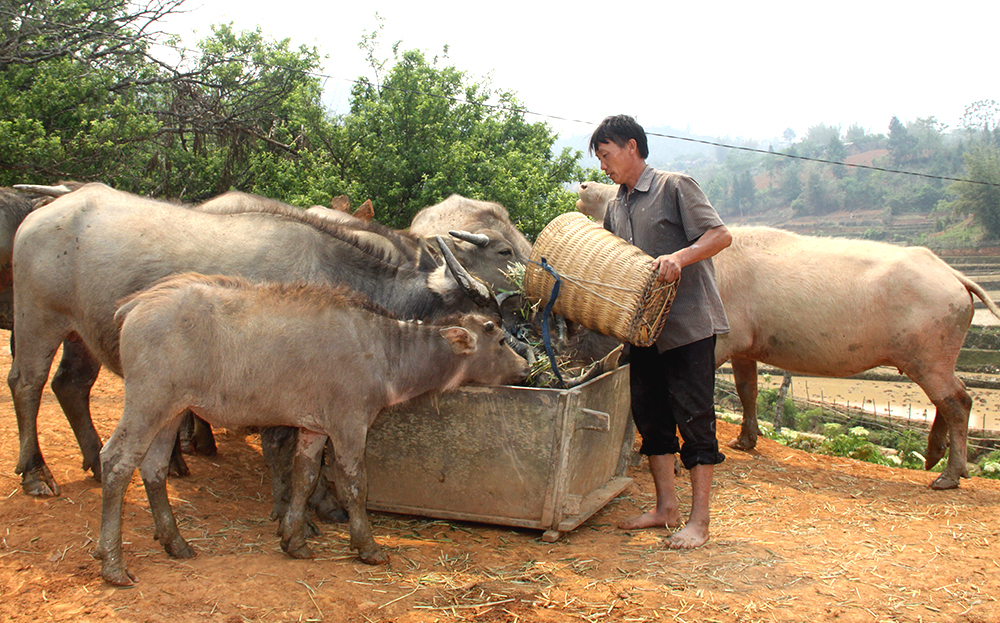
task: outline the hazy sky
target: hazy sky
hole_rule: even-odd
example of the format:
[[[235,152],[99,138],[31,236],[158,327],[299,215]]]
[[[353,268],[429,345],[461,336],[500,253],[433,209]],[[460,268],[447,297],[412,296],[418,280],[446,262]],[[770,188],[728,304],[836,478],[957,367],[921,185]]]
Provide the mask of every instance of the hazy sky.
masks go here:
[[[186,0],[187,14],[164,24],[191,46],[210,32],[208,24],[232,21],[238,30],[260,26],[264,34],[276,39],[290,38],[294,44],[316,45],[328,58],[322,61],[329,101],[339,102],[344,113],[351,80],[371,73],[357,44],[364,32],[376,29],[376,11],[384,20],[382,56],[390,57],[392,43],[401,40],[403,49],[422,49],[430,58],[449,45],[448,63],[476,77],[491,77],[493,86],[514,91],[529,111],[588,123],[548,120],[562,134],[587,134],[606,114],[629,113],[645,126],[668,126],[704,135],[768,139],[780,136],[789,126],[800,136],[819,122],[846,128],[855,123],[873,132],[886,132],[893,114],[906,122],[929,116],[956,128],[967,104],[984,99],[1000,99],[1000,71],[996,67],[996,25],[1000,17],[998,0],[958,0],[938,4],[844,0],[832,3],[760,1],[630,2],[560,2],[508,0],[498,2],[442,1]]]

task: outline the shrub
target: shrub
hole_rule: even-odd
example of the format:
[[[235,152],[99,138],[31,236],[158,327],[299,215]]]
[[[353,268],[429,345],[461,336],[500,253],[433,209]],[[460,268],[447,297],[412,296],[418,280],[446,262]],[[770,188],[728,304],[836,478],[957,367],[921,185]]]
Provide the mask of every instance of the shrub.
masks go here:
[[[979,459],[976,464],[980,469],[980,475],[985,478],[997,479],[1000,480],[1000,450],[994,450]]]
[[[800,431],[819,432],[826,426],[823,422],[823,410],[819,408],[809,409],[809,410],[796,412],[794,416],[795,428]]]
[[[829,438],[833,438],[843,434],[844,428],[841,424],[835,423],[829,422],[831,423],[824,423],[822,427],[822,433],[825,437]]]

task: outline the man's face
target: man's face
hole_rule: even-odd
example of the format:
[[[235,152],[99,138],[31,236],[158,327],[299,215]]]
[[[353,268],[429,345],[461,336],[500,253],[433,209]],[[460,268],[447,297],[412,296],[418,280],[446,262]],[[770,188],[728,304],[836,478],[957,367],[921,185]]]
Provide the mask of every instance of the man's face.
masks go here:
[[[601,168],[611,179],[615,184],[625,184],[630,187],[636,182],[631,178],[635,176],[636,162],[638,158],[637,148],[634,139],[629,139],[625,146],[620,146],[613,142],[599,143],[595,153],[601,163]]]

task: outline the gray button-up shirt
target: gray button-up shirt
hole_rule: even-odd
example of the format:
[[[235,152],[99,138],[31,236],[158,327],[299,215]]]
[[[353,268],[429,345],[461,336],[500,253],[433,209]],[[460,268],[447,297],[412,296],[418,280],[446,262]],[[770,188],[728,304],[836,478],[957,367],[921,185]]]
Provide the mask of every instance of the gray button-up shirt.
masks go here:
[[[634,245],[653,257],[673,253],[691,244],[709,229],[724,224],[699,186],[691,177],[677,173],[659,171],[647,165],[631,193],[621,184],[617,197],[609,202],[604,221],[604,228]],[[709,258],[684,267],[670,311],[656,345],[661,352],[729,331],[728,323],[717,288],[713,260]]]

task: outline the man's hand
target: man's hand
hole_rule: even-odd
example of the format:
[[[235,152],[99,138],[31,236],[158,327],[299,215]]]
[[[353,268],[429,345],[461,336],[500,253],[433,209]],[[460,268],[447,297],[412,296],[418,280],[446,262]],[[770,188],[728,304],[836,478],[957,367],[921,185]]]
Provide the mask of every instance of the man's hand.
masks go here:
[[[682,266],[673,253],[668,255],[662,255],[656,258],[652,262],[652,266],[658,273],[658,280],[662,282],[671,282],[675,281],[680,277]]]

